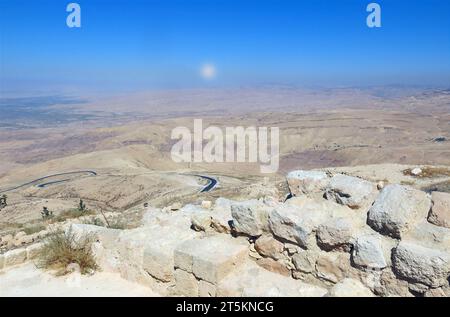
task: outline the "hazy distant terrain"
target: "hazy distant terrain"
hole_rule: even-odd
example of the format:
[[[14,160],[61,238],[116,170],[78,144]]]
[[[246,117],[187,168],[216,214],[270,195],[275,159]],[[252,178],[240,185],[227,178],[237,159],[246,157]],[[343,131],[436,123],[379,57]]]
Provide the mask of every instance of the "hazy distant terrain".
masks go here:
[[[43,188],[32,186],[8,193],[11,207],[1,211],[3,221],[12,222],[39,218],[39,209],[45,204],[61,211],[75,204],[80,196],[90,204],[113,210],[121,210],[147,202],[157,205],[167,204],[174,199],[186,201],[201,199],[198,193],[201,183],[192,174],[213,175],[219,179],[220,186],[209,195],[222,196],[242,195],[263,190],[272,191],[283,182],[285,172],[292,170],[389,163],[450,166],[450,92],[446,90],[426,90],[394,88],[307,90],[283,87],[224,90],[180,90],[139,93],[112,97],[66,97],[12,98],[0,100],[3,113],[0,130],[0,191],[50,174],[83,170],[92,170],[98,173],[97,177],[80,178]],[[221,127],[232,126],[280,127],[280,169],[277,175],[263,175],[259,174],[259,164],[227,163],[176,164],[170,157],[171,146],[175,141],[170,139],[172,128],[179,126],[192,127],[194,118],[202,118],[204,126],[213,125]],[[265,182],[266,176],[270,179],[270,187]]]

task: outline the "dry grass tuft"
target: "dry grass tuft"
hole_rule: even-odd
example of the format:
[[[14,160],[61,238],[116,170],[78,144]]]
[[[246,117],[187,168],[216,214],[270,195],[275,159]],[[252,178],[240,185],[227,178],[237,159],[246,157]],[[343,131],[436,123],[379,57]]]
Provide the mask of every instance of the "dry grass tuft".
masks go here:
[[[43,268],[54,269],[58,270],[56,275],[63,275],[68,273],[67,268],[69,264],[76,264],[79,266],[81,274],[85,274],[97,269],[98,267],[95,261],[92,251],[92,239],[88,236],[81,239],[75,239],[74,234],[70,232],[66,233],[62,232],[58,232],[51,235],[45,240],[44,245],[39,254],[39,258],[38,266]]]

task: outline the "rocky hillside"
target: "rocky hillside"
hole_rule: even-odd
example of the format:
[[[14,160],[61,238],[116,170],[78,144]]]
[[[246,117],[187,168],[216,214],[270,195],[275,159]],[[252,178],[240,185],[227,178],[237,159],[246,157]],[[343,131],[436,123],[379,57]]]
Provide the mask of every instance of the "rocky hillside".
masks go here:
[[[147,209],[138,228],[121,230],[92,225],[68,223],[63,227],[80,238],[91,235],[95,237],[93,248],[96,260],[103,271],[114,272],[131,281],[140,283],[163,295],[210,296],[450,296],[450,194],[441,192],[428,193],[405,185],[371,181],[366,179],[329,171],[292,171],[287,176],[290,194],[287,200],[269,196],[241,202],[218,197],[215,202],[205,201],[200,205],[187,205],[181,208]],[[0,268],[15,265],[26,260],[26,252],[17,249],[0,255]],[[18,261],[17,254],[23,254]]]

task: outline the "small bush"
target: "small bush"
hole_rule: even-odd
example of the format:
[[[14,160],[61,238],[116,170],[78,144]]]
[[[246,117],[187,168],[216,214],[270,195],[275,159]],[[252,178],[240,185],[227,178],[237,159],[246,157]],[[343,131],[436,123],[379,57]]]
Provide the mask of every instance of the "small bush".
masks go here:
[[[85,274],[97,269],[98,268],[93,255],[91,247],[92,247],[92,239],[88,236],[81,240],[77,240],[72,232],[65,233],[63,232],[58,232],[51,235],[45,240],[44,245],[39,254],[38,266],[44,268],[54,269],[58,270],[56,275],[63,275],[67,273],[66,269],[69,264],[76,263],[80,268],[81,274]]]

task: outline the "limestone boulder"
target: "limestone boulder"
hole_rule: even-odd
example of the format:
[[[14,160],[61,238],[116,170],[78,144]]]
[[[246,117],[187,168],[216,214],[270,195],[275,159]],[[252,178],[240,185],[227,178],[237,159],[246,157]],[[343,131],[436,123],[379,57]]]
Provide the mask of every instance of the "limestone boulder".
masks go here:
[[[368,213],[368,224],[375,230],[383,234],[389,235],[395,238],[400,238],[414,226],[418,222],[427,218],[431,205],[431,201],[425,192],[399,185],[387,185],[381,192],[375,201]]]
[[[433,205],[427,220],[431,223],[441,227],[450,228],[450,193],[434,192],[433,191],[432,196]]]
[[[212,218],[209,212],[199,212],[192,215],[191,218],[192,227],[197,231],[206,231],[210,229],[211,228]]]
[[[328,175],[324,172],[320,171],[307,171],[300,170],[291,172],[286,176],[289,187],[292,196],[299,196],[303,194],[317,193],[324,191],[329,181]]]
[[[215,236],[188,240],[178,245],[174,252],[174,263],[175,267],[194,274],[197,278],[216,285],[219,281],[245,261],[248,255],[248,244],[245,239],[235,238],[225,235],[217,235]]]
[[[331,178],[326,190],[326,195],[327,199],[333,200],[340,204],[348,206],[353,209],[359,208],[368,203],[371,203],[372,198],[377,191],[376,185],[368,181],[362,179],[341,174],[337,174]]]
[[[402,278],[412,283],[419,283],[434,288],[446,285],[448,285],[448,280],[450,273],[450,253],[428,248],[409,241],[402,241],[393,252],[393,268],[395,273]]]
[[[349,252],[352,246],[353,224],[350,219],[341,217],[330,219],[323,224],[320,225],[317,230],[317,243],[324,251],[339,250]]]
[[[338,252],[325,252],[319,254],[316,261],[315,268],[316,273],[317,277],[323,281],[334,284],[340,281],[346,277],[351,276],[353,269],[350,264],[350,255],[346,253]]]
[[[115,229],[109,229],[109,228],[92,225],[84,224],[72,224],[66,228],[66,234],[70,234],[73,238],[75,243],[79,243],[87,239],[88,239],[92,242],[100,242],[106,247],[114,247],[116,240],[120,234],[121,230]]]
[[[319,225],[324,222],[327,217],[327,214],[323,212],[322,206],[321,206],[313,201],[310,201],[300,206],[288,204],[284,204],[272,210],[269,217],[269,226],[272,233],[279,238],[290,242],[295,243],[304,248],[310,248],[316,244],[315,239],[315,232]]]
[[[270,258],[262,258],[256,261],[256,263],[261,267],[271,272],[285,276],[290,277],[291,273],[290,269],[285,266],[282,262],[274,260]]]
[[[300,272],[307,273],[313,273],[315,269],[315,264],[318,256],[315,252],[305,251],[300,251],[292,256],[292,261],[296,270]]]
[[[279,259],[282,257],[282,253],[284,250],[284,244],[281,242],[275,239],[272,235],[267,234],[261,236],[255,241],[255,245],[254,246],[256,251],[260,254],[265,257],[269,257],[275,260]]]
[[[236,231],[250,236],[258,236],[262,235],[264,231],[267,231],[268,225],[268,216],[270,208],[262,202],[258,200],[248,200],[250,201],[238,202],[234,202],[231,206],[231,213],[233,220],[233,225]]]
[[[378,236],[366,234],[358,237],[355,242],[354,247],[352,254],[352,259],[353,263],[360,267],[372,269],[384,269],[387,265],[384,254],[381,238]]]

